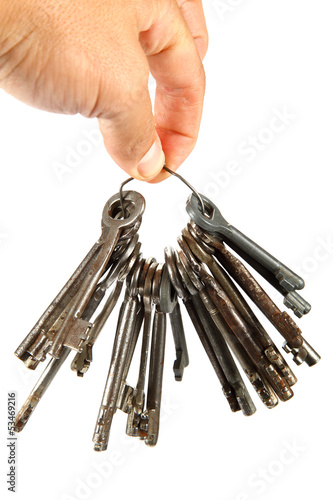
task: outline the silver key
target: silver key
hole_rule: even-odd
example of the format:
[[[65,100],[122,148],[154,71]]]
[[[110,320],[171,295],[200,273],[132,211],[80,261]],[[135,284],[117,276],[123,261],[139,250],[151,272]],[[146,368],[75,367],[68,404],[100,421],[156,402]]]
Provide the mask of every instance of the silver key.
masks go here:
[[[126,363],[133,338],[135,334],[135,327],[138,310],[140,306],[139,302],[136,297],[133,297],[127,292],[120,311],[114,344],[109,371],[97,420],[93,437],[94,447],[95,451],[103,451],[107,449],[112,421],[117,408],[117,404],[122,381],[123,380]]]
[[[126,433],[131,436],[144,437],[145,436],[140,427],[141,421],[141,416],[144,410],[145,398],[145,384],[151,334],[152,318],[152,282],[157,265],[155,259],[149,258],[144,264],[140,281],[139,292],[143,300],[144,312],[144,319],[142,341],[140,362],[138,379],[133,396],[131,410],[128,416],[127,422]]]
[[[18,432],[22,431],[33,412],[61,367],[71,351],[69,348],[65,348],[58,359],[51,358],[28,397],[24,404],[16,416],[15,420],[14,431]]]
[[[82,351],[77,353],[74,358],[71,365],[71,369],[77,372],[77,376],[83,376],[87,371],[92,361],[92,349],[101,331],[114,308],[122,291],[123,283],[127,276],[130,272],[139,256],[139,251],[142,244],[137,243],[137,238],[135,237],[132,242],[135,244],[134,249],[131,246],[132,251],[129,256],[129,251],[122,252],[124,253],[115,264],[111,270],[106,280],[103,281],[100,290],[107,289],[116,279],[116,283],[105,303],[102,310],[95,320],[87,338],[82,345]],[[91,314],[91,310],[87,307],[84,314],[87,314],[87,308]]]
[[[81,317],[100,279],[104,272],[119,238],[123,230],[133,226],[141,217],[144,210],[145,203],[142,195],[133,191],[123,193],[126,199],[130,204],[127,213],[129,214],[127,218],[117,220],[114,218],[115,210],[119,209],[119,194],[114,195],[105,206],[102,217],[102,234],[100,239],[101,243],[100,250],[80,288],[75,297],[69,312],[54,340],[50,353],[55,358],[59,357],[64,345],[78,351],[82,350],[82,344],[85,339],[92,324]]]
[[[167,301],[166,294],[172,291],[168,283],[168,276],[162,280],[164,265],[160,263],[156,268],[152,285],[152,301],[155,306],[155,310],[153,322],[150,359],[146,409],[141,418],[141,423],[140,427],[142,431],[148,431],[145,440],[145,444],[149,446],[155,446],[157,443],[159,432],[160,415],[164,361],[166,334],[166,312],[162,311],[160,305],[160,297],[163,296],[163,300]],[[146,419],[147,423],[143,423]]]

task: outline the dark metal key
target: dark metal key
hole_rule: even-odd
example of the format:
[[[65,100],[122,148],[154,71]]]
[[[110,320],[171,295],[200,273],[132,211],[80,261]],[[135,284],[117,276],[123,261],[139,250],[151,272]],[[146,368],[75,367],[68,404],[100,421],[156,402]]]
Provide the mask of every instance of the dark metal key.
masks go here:
[[[256,410],[255,406],[232,356],[229,349],[222,331],[224,325],[219,321],[218,312],[202,282],[196,277],[189,265],[185,254],[180,247],[178,251],[179,261],[179,270],[184,281],[190,290],[189,279],[195,287],[196,292],[191,291],[193,295],[195,305],[198,309],[199,315],[204,325],[207,336],[217,358],[223,370],[241,409],[244,415],[248,416],[253,414]],[[215,326],[212,327],[204,312],[200,301],[194,297],[198,294],[204,306],[207,310]]]
[[[297,381],[296,377],[273,342],[271,338],[257,318],[245,299],[227,273],[216,261],[213,256],[214,249],[208,247],[204,242],[204,247],[201,245],[202,241],[195,234],[194,228],[189,224],[188,226],[189,230],[183,230],[182,235],[194,256],[201,262],[207,265],[213,276],[225,291],[244,319],[252,328],[254,334],[265,350],[265,353],[269,358],[272,363],[280,373],[287,381],[290,386],[294,385]]]
[[[187,202],[186,209],[191,218],[197,224],[203,229],[214,235],[219,236],[225,241],[251,265],[271,283],[279,292],[286,296],[285,305],[292,308],[299,317],[309,312],[312,307],[294,291],[299,290],[304,288],[304,280],[274,257],[253,241],[246,236],[233,226],[228,223],[214,203],[206,197],[200,194],[209,215],[203,214],[201,208],[198,198],[192,193]]]
[[[251,328],[242,317],[226,293],[215,280],[194,257],[185,241],[181,238],[178,238],[178,243],[182,251],[183,263],[186,262],[191,269],[197,275],[207,288],[210,299],[212,300],[230,329],[237,338],[249,356],[251,360],[268,381],[280,399],[285,401],[293,396],[293,392],[285,379],[281,377],[274,367],[266,357],[262,347],[253,334]]]
[[[165,247],[165,261],[170,279],[179,297],[183,302],[195,329],[214,370],[222,387],[222,391],[228,401],[230,408],[233,412],[239,411],[240,407],[232,388],[218,360],[206,333],[205,327],[202,322],[203,317],[199,313],[197,308],[193,301],[193,296],[185,285],[185,283],[179,272],[179,264],[177,260],[177,255],[175,251],[172,247]],[[196,291],[188,278],[189,286],[193,288],[195,294]]]

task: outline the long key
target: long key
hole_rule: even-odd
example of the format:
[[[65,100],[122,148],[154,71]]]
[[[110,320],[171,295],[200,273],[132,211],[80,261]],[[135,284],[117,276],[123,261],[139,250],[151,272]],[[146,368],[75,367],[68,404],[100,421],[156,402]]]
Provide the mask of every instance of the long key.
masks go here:
[[[109,371],[97,420],[93,437],[94,447],[94,451],[103,451],[107,449],[112,421],[117,408],[117,403],[122,382],[128,354],[135,331],[136,318],[139,306],[138,300],[127,293],[121,308],[119,316],[114,344]]]
[[[160,305],[160,294],[162,293],[164,301],[167,292],[168,294],[171,290],[166,279],[164,279],[163,284],[167,289],[161,291],[162,283],[162,277],[164,265],[160,263],[156,268],[152,284],[152,301],[155,306],[152,333],[149,372],[146,409],[141,418],[141,430],[147,433],[145,440],[145,444],[149,446],[155,446],[157,443],[159,432],[160,413],[162,392],[162,386],[165,348],[166,334],[166,313],[161,310]],[[144,423],[146,419],[147,423]]]
[[[14,430],[19,433],[24,427],[43,396],[71,351],[71,348],[65,347],[58,358],[51,358],[25,402],[16,417]],[[91,312],[90,308],[84,312],[83,318],[89,321]],[[70,306],[70,303],[65,311],[66,314]],[[58,321],[62,321],[61,315]]]
[[[208,218],[201,211],[199,201],[196,196],[192,194],[187,201],[186,209],[192,219],[203,229],[209,232],[220,236],[238,253],[260,273],[283,295],[294,294],[296,290],[304,289],[304,280],[261,247],[227,222],[218,209],[207,197],[201,195],[205,205],[210,214]],[[290,295],[284,303],[289,307],[293,307],[295,312],[300,316],[309,312],[312,307],[297,294],[294,301],[294,296]]]
[[[134,332],[125,366],[117,403],[117,407],[127,414],[131,413],[134,392],[134,388],[128,385],[126,381],[139,335],[142,327],[144,316],[144,309],[139,293],[139,281],[145,261],[140,254],[131,273],[127,276],[127,283],[128,293],[134,298],[139,298],[140,306],[137,315]]]
[[[178,268],[184,282],[193,295],[193,300],[205,329],[206,334],[223,371],[225,374],[240,407],[244,415],[249,416],[256,412],[256,408],[242,378],[229,349],[221,330],[221,326],[217,316],[217,311],[208,294],[200,280],[196,278],[189,266],[185,255],[181,248],[178,252]],[[207,310],[211,319],[208,319]],[[190,289],[194,286],[195,291]],[[213,325],[210,320],[213,319]],[[192,282],[192,285],[188,282]],[[205,307],[207,311],[204,311]]]
[[[207,265],[215,279],[225,291],[244,319],[252,328],[255,335],[265,350],[265,353],[269,358],[272,363],[286,380],[290,386],[294,385],[297,381],[297,379],[268,334],[234,283],[221,266],[219,266],[212,256],[213,250],[211,247],[209,254],[206,250],[208,245],[204,249],[200,244],[200,239],[195,238],[190,229],[195,230],[190,224],[188,226],[189,230],[183,230],[182,235],[189,246],[192,253],[199,261]]]
[[[164,252],[165,254],[165,261],[170,279],[180,299],[182,300],[205,351],[218,378],[221,385],[222,391],[227,400],[230,407],[231,411],[235,412],[240,410],[239,404],[224,372],[208,339],[205,328],[202,323],[202,316],[200,316],[196,307],[193,301],[193,298],[189,291],[185,286],[179,273],[176,253],[172,247],[166,247]]]
[[[90,268],[100,249],[101,243],[98,241],[92,248],[80,264],[76,270],[59,293],[47,308],[33,328],[15,351],[16,356],[23,361],[28,368],[34,369],[38,366],[39,362],[45,360],[47,351],[50,346],[46,334],[54,324],[57,319],[66,308],[76,294],[78,289],[81,285],[89,271]]]
[[[157,265],[154,259],[147,259],[146,263],[144,264],[141,282],[139,288],[139,292],[142,297],[144,308],[144,319],[141,354],[138,379],[135,390],[133,395],[132,406],[131,410],[128,416],[127,422],[126,433],[131,436],[136,436],[141,437],[142,433],[140,426],[141,416],[143,412],[145,400],[145,384],[151,333],[152,313],[152,305],[151,286],[153,278]]]
[[[100,279],[104,272],[114,248],[121,234],[122,230],[133,226],[142,215],[145,205],[144,198],[140,194],[133,191],[123,193],[129,203],[131,210],[127,210],[128,218],[116,220],[112,216],[120,202],[119,194],[113,196],[107,203],[104,209],[102,217],[102,245],[99,252],[78,292],[68,315],[54,340],[50,353],[55,358],[59,357],[64,345],[80,352],[83,343],[92,324],[88,321],[82,320],[82,315]]]
[[[283,402],[293,397],[293,392],[287,382],[276,370],[266,357],[262,347],[253,335],[251,329],[239,313],[223,289],[218,284],[214,278],[207,273],[203,267],[194,257],[186,243],[182,238],[178,238],[178,243],[183,253],[183,261],[186,260],[191,268],[200,278],[206,286],[210,296],[223,318],[242,345],[254,364],[258,367],[259,372],[263,373],[276,393]]]

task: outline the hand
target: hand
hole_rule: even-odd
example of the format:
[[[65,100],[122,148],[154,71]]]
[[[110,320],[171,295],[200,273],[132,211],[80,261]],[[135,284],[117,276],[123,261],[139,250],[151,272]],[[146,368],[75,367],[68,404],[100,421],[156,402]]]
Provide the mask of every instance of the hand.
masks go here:
[[[165,160],[169,168],[176,170],[193,149],[198,135],[204,97],[205,77],[201,60],[206,54],[208,39],[201,0],[58,0],[0,0],[0,86],[6,91],[27,104],[52,112],[71,114],[80,113],[88,118],[97,117],[107,151],[118,165],[130,175],[139,179],[157,182],[169,175],[161,170]],[[157,81],[154,115],[148,89],[149,70]]]

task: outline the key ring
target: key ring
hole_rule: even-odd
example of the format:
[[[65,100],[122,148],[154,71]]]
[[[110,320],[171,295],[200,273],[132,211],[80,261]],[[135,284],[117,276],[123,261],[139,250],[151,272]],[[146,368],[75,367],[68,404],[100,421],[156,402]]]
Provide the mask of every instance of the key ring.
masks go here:
[[[167,171],[167,172],[181,180],[194,194],[197,198],[200,204],[202,213],[205,217],[207,215],[206,214],[204,202],[201,196],[187,180],[179,174],[166,167],[166,164],[164,164],[163,169]],[[122,212],[122,217],[125,218],[124,199],[123,192],[123,188],[126,184],[132,180],[133,180],[133,177],[131,177],[126,180],[120,185],[119,194],[120,201]]]

